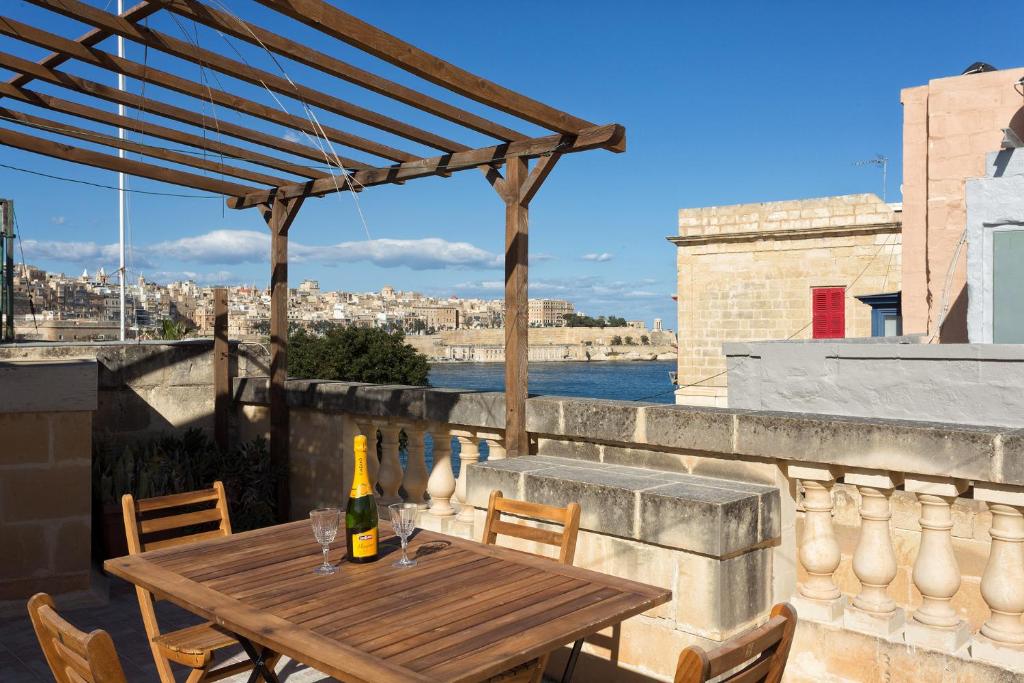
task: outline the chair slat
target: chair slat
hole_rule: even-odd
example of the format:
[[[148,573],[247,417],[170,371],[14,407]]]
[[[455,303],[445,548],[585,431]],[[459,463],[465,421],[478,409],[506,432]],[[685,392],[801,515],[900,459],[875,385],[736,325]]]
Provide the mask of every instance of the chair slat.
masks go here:
[[[543,543],[558,547],[562,545],[563,539],[563,534],[558,532],[525,525],[499,521],[492,522],[491,531],[497,534],[521,538],[521,539]]]
[[[28,610],[33,627],[52,673],[58,683],[127,683],[112,640],[106,632],[97,630],[87,634],[81,631],[62,618],[55,610],[52,598],[43,592],[33,596],[28,603]]]
[[[193,543],[204,540],[222,537],[226,535],[218,529],[204,532],[144,543],[145,551],[155,550],[170,547],[186,544]]]
[[[762,657],[740,671],[732,675],[729,679],[729,683],[760,683],[764,681],[772,665],[772,656],[764,656]]]
[[[143,513],[170,508],[177,507],[218,500],[219,496],[217,489],[213,488],[198,491],[175,494],[134,501],[137,513]]]
[[[564,525],[568,519],[568,509],[542,504],[503,498],[498,498],[494,506],[499,511],[522,516],[546,519]]]
[[[86,659],[73,648],[68,646],[67,641],[73,641],[73,637],[64,636],[64,638],[58,637],[54,637],[54,646],[57,653],[61,660],[65,665],[67,670],[75,672],[88,681],[92,679],[92,675],[89,664]]]
[[[139,523],[140,533],[145,534],[197,525],[221,520],[222,515],[219,509],[212,508],[205,510],[144,520]]]
[[[780,616],[772,618],[762,626],[747,632],[730,641],[709,653],[711,661],[710,673],[713,678],[727,671],[736,667],[757,656],[780,641],[786,625],[785,617]]]

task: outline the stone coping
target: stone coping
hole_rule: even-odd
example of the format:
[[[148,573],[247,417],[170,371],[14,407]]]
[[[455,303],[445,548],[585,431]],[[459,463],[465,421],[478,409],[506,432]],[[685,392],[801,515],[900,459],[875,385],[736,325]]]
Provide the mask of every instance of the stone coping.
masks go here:
[[[546,396],[527,400],[527,430],[534,435],[581,441],[631,445],[652,450],[676,450],[717,457],[732,456],[762,460],[833,465],[839,468],[860,468],[1024,486],[1024,429],[962,425],[931,422],[657,404],[649,403]],[[289,405],[294,407],[412,421],[424,421],[499,430],[504,428],[504,397],[503,393],[291,379],[285,387]],[[234,396],[239,403],[265,405],[269,403],[267,378],[235,379]]]
[[[758,357],[765,353],[776,353],[780,351],[809,352],[829,358],[856,359],[872,359],[881,358],[942,361],[963,360],[1024,362],[1024,344],[964,343],[960,344],[888,343],[867,342],[862,344],[855,341],[843,343],[818,341],[768,342],[729,342],[723,344],[723,353],[728,357]]]
[[[655,470],[548,456],[531,456],[469,465],[467,471],[468,502],[478,508],[486,508],[491,490],[500,490],[505,497],[561,507],[575,501],[581,505],[581,528],[596,532],[687,551],[721,559],[776,542],[780,537],[780,493],[775,487]]]

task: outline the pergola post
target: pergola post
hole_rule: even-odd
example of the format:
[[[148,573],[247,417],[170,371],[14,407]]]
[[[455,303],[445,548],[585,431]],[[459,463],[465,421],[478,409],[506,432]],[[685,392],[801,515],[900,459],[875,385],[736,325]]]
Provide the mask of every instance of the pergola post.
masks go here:
[[[230,394],[230,368],[228,326],[228,292],[226,288],[220,287],[214,289],[214,348],[213,352],[214,384],[214,430],[216,443],[222,450],[227,451],[229,447],[229,413],[231,405]]]
[[[529,454],[529,445],[525,422],[525,409],[528,386],[528,322],[528,202],[524,202],[521,187],[527,176],[527,161],[521,158],[514,158],[507,161],[505,183],[506,220],[505,241],[505,360],[506,446],[508,457]]]
[[[271,262],[270,383],[269,391],[270,407],[270,457],[272,466],[280,475],[277,495],[278,515],[282,520],[289,519],[290,513],[289,457],[289,415],[285,390],[287,375],[288,294],[288,231],[303,200],[301,197],[289,200],[274,197],[270,204],[263,207],[263,214],[271,233]]]
[[[505,446],[508,457],[529,454],[529,441],[526,429],[526,401],[528,394],[529,307],[528,296],[528,258],[529,204],[559,158],[559,153],[553,153],[538,160],[530,172],[526,158],[514,157],[507,160],[505,179],[490,179],[506,204],[505,272],[505,397],[506,403]]]

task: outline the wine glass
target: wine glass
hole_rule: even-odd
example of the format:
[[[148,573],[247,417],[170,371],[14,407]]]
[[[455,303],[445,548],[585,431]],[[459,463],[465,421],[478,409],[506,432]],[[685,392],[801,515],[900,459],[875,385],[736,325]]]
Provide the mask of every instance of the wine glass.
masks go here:
[[[396,503],[389,506],[392,524],[395,532],[401,540],[402,558],[391,565],[397,567],[411,567],[416,565],[417,561],[407,556],[408,539],[416,526],[416,519],[420,509],[415,503]]]
[[[309,513],[314,535],[318,543],[322,546],[323,556],[323,563],[314,570],[315,574],[328,575],[336,572],[337,568],[329,562],[328,555],[330,544],[336,539],[341,517],[340,509],[332,507],[314,509]]]

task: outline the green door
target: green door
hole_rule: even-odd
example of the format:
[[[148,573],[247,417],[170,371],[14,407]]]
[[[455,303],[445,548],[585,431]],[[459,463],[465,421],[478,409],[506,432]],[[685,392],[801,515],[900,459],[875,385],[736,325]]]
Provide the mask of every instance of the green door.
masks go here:
[[[997,343],[1024,343],[1024,230],[993,231],[993,302],[992,306],[993,330],[992,342]]]

